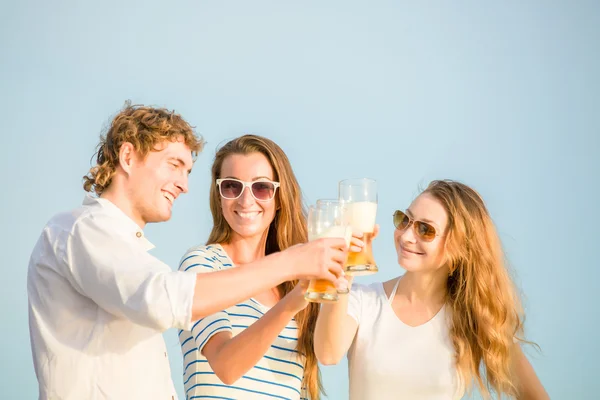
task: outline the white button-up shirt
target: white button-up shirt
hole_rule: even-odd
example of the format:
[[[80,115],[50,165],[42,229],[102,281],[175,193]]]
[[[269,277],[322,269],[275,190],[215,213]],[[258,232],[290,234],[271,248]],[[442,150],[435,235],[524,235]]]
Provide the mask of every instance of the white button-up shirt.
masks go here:
[[[88,400],[113,399],[160,399],[169,400],[177,398],[171,377],[169,364],[162,332],[173,327],[186,330],[191,330],[191,311],[196,278],[196,273],[174,271],[146,251],[154,247],[145,238],[139,226],[109,200],[87,196],[80,208],[53,217],[45,227],[31,255],[28,272],[29,319],[32,350],[35,370],[39,384],[39,399],[65,399]]]

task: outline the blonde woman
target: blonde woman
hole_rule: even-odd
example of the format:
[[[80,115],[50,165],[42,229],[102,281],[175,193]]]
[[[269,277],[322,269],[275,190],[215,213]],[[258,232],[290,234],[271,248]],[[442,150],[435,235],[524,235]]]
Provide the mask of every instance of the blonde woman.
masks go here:
[[[477,192],[465,185],[454,181],[433,181],[413,202],[407,210],[394,212],[394,240],[400,266],[407,271],[404,275],[386,282],[367,285],[354,285],[349,296],[333,305],[323,305],[318,320],[315,335],[315,351],[319,361],[327,365],[336,364],[348,350],[351,400],[391,399],[458,399],[475,386],[485,397],[507,395],[522,399],[548,399],[547,394],[520,347],[523,337],[523,315],[519,299],[506,268],[500,241],[484,202]]]
[[[303,296],[307,286],[288,281],[195,322],[191,330],[180,331],[179,337],[184,358],[184,383],[186,398],[253,399],[297,399],[309,397],[314,400],[320,399],[321,385],[317,361],[313,347],[313,336],[318,310],[318,304],[308,304]],[[202,273],[236,268],[240,265],[253,262],[307,240],[306,215],[299,186],[287,157],[281,148],[269,139],[254,135],[245,135],[228,142],[217,152],[212,168],[212,183],[210,191],[210,205],[214,224],[206,245],[194,246],[183,257],[180,270]],[[234,293],[243,289],[235,286],[222,286],[220,290]],[[346,253],[340,250],[335,258],[341,262],[345,259]]]

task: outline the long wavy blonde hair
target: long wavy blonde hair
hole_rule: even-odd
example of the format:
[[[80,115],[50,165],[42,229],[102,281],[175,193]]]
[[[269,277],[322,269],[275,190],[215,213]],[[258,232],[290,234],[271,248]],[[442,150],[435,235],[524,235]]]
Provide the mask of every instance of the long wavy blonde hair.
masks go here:
[[[438,200],[444,207],[448,215],[445,250],[446,262],[450,269],[447,284],[447,304],[451,310],[450,325],[450,334],[456,353],[456,365],[462,382],[467,390],[471,390],[475,384],[485,398],[489,398],[494,391],[498,395],[516,395],[516,388],[511,377],[512,349],[515,340],[523,342],[523,312],[520,300],[508,270],[500,240],[482,197],[473,189],[459,182],[448,180],[435,180],[424,191]]]
[[[274,172],[274,180],[280,182],[280,187],[276,194],[277,210],[268,232],[266,242],[265,255],[280,251],[299,243],[307,242],[306,208],[303,204],[301,190],[293,171],[288,158],[281,148],[271,140],[257,135],[244,135],[228,142],[217,151],[212,167],[212,178],[210,192],[210,206],[213,219],[213,227],[206,244],[227,244],[231,242],[232,230],[223,216],[219,191],[215,181],[220,178],[223,161],[229,156],[235,154],[247,155],[253,153],[261,153],[267,158]],[[304,376],[302,384],[312,400],[318,400],[323,389],[320,373],[313,345],[314,331],[319,310],[318,303],[310,303],[307,307],[295,316],[299,329],[297,350],[306,357]],[[293,289],[297,281],[283,282],[278,288],[282,297]]]

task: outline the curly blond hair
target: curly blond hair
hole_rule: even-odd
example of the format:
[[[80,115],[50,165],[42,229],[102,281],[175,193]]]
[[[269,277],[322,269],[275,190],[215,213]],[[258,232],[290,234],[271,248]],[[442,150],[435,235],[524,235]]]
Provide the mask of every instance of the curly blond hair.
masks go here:
[[[195,133],[193,129],[180,115],[166,109],[139,105],[131,105],[128,101],[122,110],[114,117],[106,134],[101,136],[96,153],[96,165],[91,168],[87,175],[83,177],[83,189],[88,192],[94,192],[99,196],[108,188],[119,164],[119,150],[123,143],[131,143],[138,154],[144,157],[151,151],[155,150],[157,145],[167,140],[174,141],[182,139],[190,149],[194,159],[204,146],[204,140]]]

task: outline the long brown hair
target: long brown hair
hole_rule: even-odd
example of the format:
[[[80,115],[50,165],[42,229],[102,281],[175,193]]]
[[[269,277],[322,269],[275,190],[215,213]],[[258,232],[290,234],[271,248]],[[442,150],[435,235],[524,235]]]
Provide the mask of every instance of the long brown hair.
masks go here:
[[[158,144],[166,140],[174,141],[181,138],[190,149],[194,158],[202,150],[204,143],[202,138],[196,134],[191,126],[178,114],[163,108],[157,108],[139,105],[132,105],[126,101],[124,108],[114,117],[106,134],[100,137],[100,142],[97,147],[96,158],[96,165],[92,167],[87,175],[83,177],[84,183],[84,190],[101,195],[111,183],[119,162],[119,151],[122,144],[126,142],[132,143],[136,151],[144,158],[150,151],[154,151]]]
[[[424,192],[430,194],[443,205],[448,215],[448,226],[446,232],[446,261],[449,268],[447,303],[450,309],[450,334],[456,353],[456,365],[462,382],[469,391],[476,385],[482,394],[488,399],[492,392],[499,394],[515,395],[516,389],[511,377],[512,349],[515,340],[523,342],[523,311],[517,291],[510,276],[501,243],[493,222],[482,198],[475,190],[459,182],[448,180],[438,180],[430,183]]]
[[[212,167],[212,178],[210,192],[210,206],[213,219],[213,227],[206,244],[227,244],[231,242],[232,230],[223,216],[219,191],[215,181],[220,178],[221,168],[224,160],[229,156],[235,154],[247,155],[253,153],[261,153],[268,159],[274,172],[274,180],[279,181],[280,186],[275,199],[277,203],[277,211],[268,231],[266,242],[265,255],[284,250],[293,245],[307,241],[306,209],[303,203],[301,191],[288,158],[281,148],[271,140],[257,135],[244,135],[228,142],[217,151]],[[314,331],[319,310],[318,303],[311,303],[295,316],[299,329],[297,350],[306,357],[304,376],[302,384],[306,388],[311,399],[318,400],[323,389],[318,365],[313,345]],[[293,289],[297,281],[282,283],[278,288],[282,297]]]

